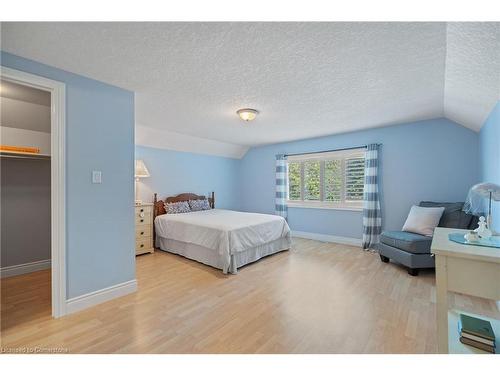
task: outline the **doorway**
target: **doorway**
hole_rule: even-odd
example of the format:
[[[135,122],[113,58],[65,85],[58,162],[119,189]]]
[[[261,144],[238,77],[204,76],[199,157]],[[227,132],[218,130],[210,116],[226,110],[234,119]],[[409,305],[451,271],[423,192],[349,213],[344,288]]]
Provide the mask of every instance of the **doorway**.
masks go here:
[[[51,174],[47,179],[47,185],[50,190],[49,199],[50,222],[45,228],[51,231],[47,235],[50,240],[50,285],[51,315],[56,318],[66,314],[66,259],[65,189],[65,84],[60,82],[1,66],[1,73],[2,91],[1,100],[5,96],[15,96],[15,93],[8,94],[3,91],[15,90],[19,95],[28,95],[32,94],[31,101],[45,101],[44,94],[48,99],[48,108],[49,117],[47,129],[27,129],[17,132],[11,128],[5,132],[2,124],[2,137],[0,144],[2,145],[1,158],[16,162],[15,173],[8,176],[19,175],[22,171],[30,168],[29,164],[39,162],[33,166],[36,170],[32,177],[42,176],[44,171],[43,162],[48,165],[44,168]],[[22,218],[17,218],[17,231],[23,231],[28,239],[30,234],[40,229],[23,225]],[[11,268],[2,266],[2,278],[10,274],[23,271],[18,267],[14,272]],[[29,262],[25,264],[25,271],[42,267],[46,268],[47,264],[32,264]],[[40,130],[47,135],[30,140],[29,132]],[[2,256],[6,250],[3,246],[8,243],[2,240]],[[20,107],[12,106],[12,111],[20,111]],[[39,246],[43,248],[42,244],[33,242],[33,247]],[[2,195],[2,199],[11,199]],[[4,216],[4,207],[2,207],[2,216]],[[1,235],[9,236],[8,232]],[[19,133],[26,136],[19,137]],[[18,239],[22,237],[17,233]],[[26,181],[26,175],[22,178]]]

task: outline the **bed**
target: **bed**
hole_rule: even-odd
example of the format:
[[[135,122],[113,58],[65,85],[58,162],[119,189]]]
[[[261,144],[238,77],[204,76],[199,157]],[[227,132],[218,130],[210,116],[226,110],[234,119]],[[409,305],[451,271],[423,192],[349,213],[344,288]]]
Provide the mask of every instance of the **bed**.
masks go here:
[[[169,197],[164,200],[157,200],[157,193],[154,197],[154,215],[155,247],[168,252],[180,255],[207,265],[220,269],[225,273],[236,274],[238,268],[272,254],[289,249],[291,244],[290,229],[285,219],[279,216],[219,209],[215,209],[215,196],[213,192],[209,198],[210,210],[173,214],[165,214],[164,202],[169,203],[201,199],[206,197],[190,193],[184,193],[173,197]]]

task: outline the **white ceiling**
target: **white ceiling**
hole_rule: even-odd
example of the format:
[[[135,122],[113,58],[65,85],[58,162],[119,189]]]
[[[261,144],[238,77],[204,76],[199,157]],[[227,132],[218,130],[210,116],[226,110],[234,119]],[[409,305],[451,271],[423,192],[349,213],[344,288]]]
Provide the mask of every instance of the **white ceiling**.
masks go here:
[[[446,115],[473,129],[479,129],[491,100],[489,92],[486,99],[468,92],[469,86],[460,84],[463,76],[457,67],[454,73],[446,74],[446,66],[451,63],[458,67],[465,51],[458,40],[447,54],[447,23],[2,23],[2,49],[9,52],[128,89],[136,92],[136,121],[140,128],[170,134],[174,132],[234,144],[245,147],[338,133],[410,121],[440,117]],[[235,113],[241,107],[257,108],[261,113],[255,121],[247,124],[238,119]],[[458,96],[461,109],[470,106],[466,115],[455,115]],[[472,69],[485,58],[480,56],[469,60]],[[495,100],[499,98],[500,86],[496,86]],[[492,24],[493,31],[498,30],[498,24]],[[450,100],[445,100],[445,94],[450,94]],[[452,28],[451,41],[456,33]],[[459,31],[460,37],[469,35]]]
[[[475,130],[479,130],[494,106],[500,98],[500,23],[449,23],[447,30],[447,50],[444,105],[445,116]]]

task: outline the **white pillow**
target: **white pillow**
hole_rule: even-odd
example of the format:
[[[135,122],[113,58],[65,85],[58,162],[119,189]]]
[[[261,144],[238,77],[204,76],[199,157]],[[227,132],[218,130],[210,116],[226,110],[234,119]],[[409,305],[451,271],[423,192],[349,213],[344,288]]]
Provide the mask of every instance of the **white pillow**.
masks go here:
[[[404,225],[402,231],[410,232],[420,234],[427,236],[433,236],[434,230],[437,226],[444,211],[445,207],[422,207],[413,205],[411,209]]]

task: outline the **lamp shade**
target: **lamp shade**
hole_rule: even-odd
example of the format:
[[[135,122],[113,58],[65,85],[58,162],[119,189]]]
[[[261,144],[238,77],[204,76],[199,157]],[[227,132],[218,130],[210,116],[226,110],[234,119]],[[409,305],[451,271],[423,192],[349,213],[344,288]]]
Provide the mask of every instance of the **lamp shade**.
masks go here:
[[[135,177],[138,178],[150,177],[150,174],[148,170],[143,161],[144,160],[135,160]]]
[[[480,183],[473,186],[470,190],[467,197],[463,210],[467,213],[475,215],[486,215],[489,211],[489,202],[490,198],[494,201],[500,201],[500,185],[495,184],[491,183]]]

